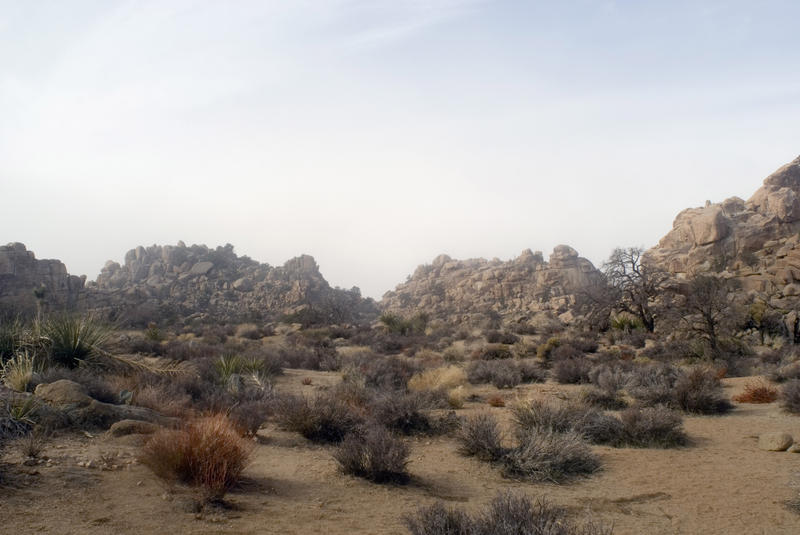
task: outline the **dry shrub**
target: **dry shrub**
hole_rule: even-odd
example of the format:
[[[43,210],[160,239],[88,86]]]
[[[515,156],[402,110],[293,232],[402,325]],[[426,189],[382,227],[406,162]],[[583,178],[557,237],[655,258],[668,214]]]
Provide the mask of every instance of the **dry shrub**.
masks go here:
[[[341,472],[363,478],[378,483],[390,482],[404,483],[409,480],[407,469],[409,450],[407,445],[403,440],[393,436],[386,428],[379,426],[371,426],[348,435],[333,454]]]
[[[623,432],[618,443],[613,445],[619,446],[626,445],[638,447],[648,447],[667,448],[687,445],[688,439],[682,427],[682,419],[680,415],[663,406],[657,407],[631,408],[624,411],[619,415],[623,426]]]
[[[488,361],[479,360],[468,363],[467,371],[468,381],[473,384],[491,383],[497,388],[512,388],[522,382],[522,373],[517,363],[510,360],[504,360]]]
[[[507,451],[502,445],[502,435],[495,417],[487,413],[481,413],[465,419],[456,437],[460,444],[459,451],[463,455],[476,457],[482,460],[492,462],[501,459]]]
[[[140,454],[139,460],[160,478],[170,482],[178,482],[202,489],[204,500],[211,501],[220,500],[238,481],[246,465],[253,446],[251,442],[242,438],[228,418],[222,413],[189,421],[183,429],[173,430],[164,429],[157,431],[145,445]]]
[[[709,368],[697,367],[679,377],[675,384],[674,390],[675,402],[680,409],[686,412],[704,414],[719,414],[727,412],[733,408],[731,404],[723,395],[722,385],[714,370]]]
[[[241,324],[237,327],[235,332],[237,337],[242,338],[253,340],[257,340],[262,338],[262,333],[258,326],[254,324],[250,323],[244,323],[246,324]]]
[[[286,395],[279,397],[275,403],[276,420],[285,430],[297,432],[309,440],[316,442],[340,442],[348,434],[354,431],[364,420],[363,414],[344,399],[332,393],[327,393],[311,399],[302,396]]]
[[[463,385],[467,380],[467,374],[463,369],[457,366],[449,366],[427,370],[416,374],[411,377],[408,382],[408,389],[413,392],[428,391],[444,389],[451,389]]]
[[[466,394],[463,386],[459,386],[452,389],[447,392],[447,402],[449,407],[454,409],[458,409],[463,408],[466,398]]]
[[[579,403],[564,403],[552,401],[532,400],[527,403],[515,405],[512,409],[512,413],[515,430],[518,440],[522,441],[533,432],[542,431],[560,433],[579,433],[591,442],[601,444],[612,444],[618,441],[621,434],[622,425],[619,420],[598,410]]]
[[[309,386],[313,384],[313,380],[310,377],[306,377],[301,380],[302,385]]]
[[[180,393],[159,384],[150,384],[142,387],[134,392],[132,402],[135,405],[148,408],[168,416],[179,417],[190,411],[192,404],[192,397],[188,394]]]
[[[792,379],[794,380],[787,381],[782,388],[781,395],[783,408],[788,412],[795,414],[800,414],[800,379]]]
[[[740,394],[732,398],[734,401],[742,403],[752,403],[756,404],[769,403],[776,401],[779,395],[778,390],[762,380],[748,382],[745,384],[744,391]]]
[[[511,350],[511,347],[505,344],[490,344],[488,345],[476,350],[473,354],[473,359],[485,360],[508,359],[513,358],[513,354]]]
[[[623,399],[618,391],[611,391],[590,386],[585,388],[581,393],[581,400],[586,404],[608,410],[617,410],[627,407],[627,402]]]
[[[579,433],[573,432],[560,433],[548,430],[533,430],[526,435],[518,437],[519,445],[507,453],[502,460],[504,477],[527,480],[534,482],[548,482],[559,483],[579,476],[592,474],[600,468],[600,463]]]
[[[613,530],[590,521],[580,526],[569,518],[565,508],[552,505],[542,498],[533,501],[524,495],[507,492],[498,494],[489,505],[487,510],[471,516],[462,511],[446,507],[440,502],[419,510],[416,515],[405,517],[405,523],[412,535],[611,535]]]
[[[502,396],[498,395],[495,395],[488,398],[487,402],[490,406],[495,407],[505,407],[506,403],[505,404],[505,400]]]
[[[373,402],[371,408],[373,416],[376,422],[391,429],[407,435],[432,433],[436,428],[426,414],[422,412],[425,408],[426,401],[417,394],[408,394],[395,391],[391,391],[377,396]]]
[[[589,373],[591,369],[591,363],[583,358],[569,358],[556,361],[552,369],[553,378],[558,382],[562,384],[582,384],[589,383]]]

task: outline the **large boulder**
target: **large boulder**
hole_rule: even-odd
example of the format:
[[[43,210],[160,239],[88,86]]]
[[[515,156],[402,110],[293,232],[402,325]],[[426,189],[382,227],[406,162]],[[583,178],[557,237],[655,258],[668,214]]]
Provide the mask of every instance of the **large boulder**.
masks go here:
[[[52,383],[40,384],[36,387],[34,394],[38,397],[52,406],[57,407],[76,406],[81,407],[89,405],[93,400],[88,394],[86,389],[81,385],[70,380],[62,379]]]

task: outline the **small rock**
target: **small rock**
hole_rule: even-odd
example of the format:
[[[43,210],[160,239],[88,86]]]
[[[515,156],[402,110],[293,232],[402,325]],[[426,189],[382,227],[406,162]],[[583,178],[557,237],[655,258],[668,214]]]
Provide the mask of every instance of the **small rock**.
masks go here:
[[[765,433],[759,436],[758,443],[758,447],[763,450],[770,451],[785,451],[792,445],[793,441],[792,436],[786,433],[778,432],[771,432],[769,433]]]
[[[791,453],[800,453],[800,444],[798,443],[796,443],[789,447],[787,451]]]

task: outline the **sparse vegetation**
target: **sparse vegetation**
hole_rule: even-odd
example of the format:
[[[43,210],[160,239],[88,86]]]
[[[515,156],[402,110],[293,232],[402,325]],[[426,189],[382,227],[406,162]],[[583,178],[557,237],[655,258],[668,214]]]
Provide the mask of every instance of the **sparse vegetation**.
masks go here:
[[[794,379],[786,382],[782,387],[781,394],[782,407],[788,412],[795,414],[800,414],[800,379]]]
[[[507,450],[502,445],[502,435],[495,417],[487,413],[479,413],[466,419],[462,424],[457,436],[460,446],[459,450],[463,455],[476,457],[482,460],[493,462],[501,459]]]
[[[747,382],[742,393],[732,398],[734,401],[742,403],[753,403],[758,404],[775,402],[778,398],[779,394],[778,390],[762,380]]]
[[[241,438],[232,424],[225,415],[218,414],[191,420],[183,429],[175,430],[165,429],[157,431],[144,446],[140,455],[140,461],[149,468],[160,478],[170,482],[179,482],[201,489],[204,501],[218,501],[238,482],[252,450],[253,444]]]
[[[366,428],[358,429],[346,436],[333,455],[342,473],[356,476],[378,483],[406,483],[410,477],[407,470],[409,451],[407,444],[401,439],[396,437],[384,427],[374,425]]]
[[[599,460],[591,451],[581,435],[575,432],[567,432],[561,433],[548,430],[535,430],[518,437],[519,445],[508,452],[501,460],[503,476],[535,482],[547,482],[560,483],[578,476],[590,475],[600,469]]]

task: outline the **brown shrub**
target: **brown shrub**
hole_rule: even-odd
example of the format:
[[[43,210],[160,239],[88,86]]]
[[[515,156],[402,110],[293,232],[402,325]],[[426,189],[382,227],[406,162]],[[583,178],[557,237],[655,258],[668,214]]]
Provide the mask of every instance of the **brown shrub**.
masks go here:
[[[748,382],[745,384],[744,391],[740,394],[732,398],[734,401],[742,403],[753,403],[755,404],[775,402],[778,398],[778,390],[762,380]]]
[[[505,400],[502,396],[498,395],[495,395],[488,398],[487,402],[490,406],[495,407],[505,407],[506,403],[505,404]]]
[[[161,430],[155,433],[142,449],[139,458],[140,462],[151,469],[158,477],[171,482],[178,482],[200,488],[206,501],[220,500],[228,490],[237,483],[246,464],[253,447],[252,443],[242,438],[227,417],[223,413],[191,420],[183,429],[173,430]]]
[[[410,479],[407,470],[409,448],[403,440],[393,436],[386,428],[379,426],[372,426],[366,429],[361,429],[347,436],[333,455],[339,466],[341,472],[363,478],[378,483],[390,482],[405,483]]]

